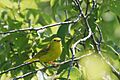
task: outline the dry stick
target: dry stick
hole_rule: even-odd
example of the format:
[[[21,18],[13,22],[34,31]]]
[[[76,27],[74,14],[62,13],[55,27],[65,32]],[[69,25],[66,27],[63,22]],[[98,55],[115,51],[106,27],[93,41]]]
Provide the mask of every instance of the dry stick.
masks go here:
[[[39,71],[43,71],[47,69],[59,67],[61,65],[71,62],[71,59],[68,60],[60,63],[55,64],[57,65],[56,66],[54,65],[42,68],[35,71],[30,72],[18,77],[17,77],[12,80],[17,80],[28,76],[32,74],[37,73]],[[74,58],[74,62],[75,61],[81,60],[80,59],[85,57],[88,56],[92,55],[94,53],[88,53],[90,54],[86,54],[81,56],[77,58]]]

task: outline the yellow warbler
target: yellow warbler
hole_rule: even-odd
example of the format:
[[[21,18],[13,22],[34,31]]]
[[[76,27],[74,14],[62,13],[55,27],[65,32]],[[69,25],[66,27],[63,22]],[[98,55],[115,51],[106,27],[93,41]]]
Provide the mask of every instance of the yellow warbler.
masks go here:
[[[32,59],[29,59],[24,62],[32,62],[36,60],[40,60],[42,62],[49,62],[53,61],[58,58],[61,54],[62,52],[62,48],[61,39],[58,37],[54,38],[53,38],[49,45],[48,44],[47,48],[40,50],[35,56],[34,55]]]

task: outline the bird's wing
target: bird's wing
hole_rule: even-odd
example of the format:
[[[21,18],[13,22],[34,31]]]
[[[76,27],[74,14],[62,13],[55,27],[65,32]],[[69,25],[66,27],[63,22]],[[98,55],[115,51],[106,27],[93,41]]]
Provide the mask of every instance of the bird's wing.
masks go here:
[[[46,55],[50,49],[50,45],[49,45],[45,48],[44,48],[38,52],[34,57],[33,55],[33,59],[35,57],[36,58],[40,58],[42,56]]]
[[[26,60],[25,63],[30,62],[32,62],[39,59],[40,57],[46,55],[48,52],[50,48],[50,45],[49,45],[45,48],[44,48],[38,52],[34,57],[33,55],[33,58]]]

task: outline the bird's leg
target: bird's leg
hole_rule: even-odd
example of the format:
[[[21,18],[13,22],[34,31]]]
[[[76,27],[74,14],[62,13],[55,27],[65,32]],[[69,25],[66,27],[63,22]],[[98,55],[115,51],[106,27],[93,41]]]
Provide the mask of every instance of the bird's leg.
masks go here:
[[[57,65],[55,62],[51,61],[49,61],[48,64],[50,64],[54,66],[58,66]]]
[[[51,61],[49,61],[48,64],[55,64],[55,62]]]

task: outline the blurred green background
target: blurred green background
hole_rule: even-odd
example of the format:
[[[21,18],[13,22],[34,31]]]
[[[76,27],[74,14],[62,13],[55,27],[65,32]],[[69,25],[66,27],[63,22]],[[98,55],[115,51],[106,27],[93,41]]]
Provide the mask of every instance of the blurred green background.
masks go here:
[[[11,68],[19,65],[24,63],[24,61],[30,58],[42,48],[56,35],[62,38],[63,50],[62,54],[59,59],[55,61],[60,62],[71,59],[72,56],[70,51],[70,47],[79,39],[84,37],[87,33],[87,31],[85,34],[85,28],[86,30],[84,23],[82,19],[80,19],[77,23],[70,25],[72,24],[66,24],[60,25],[42,30],[36,31],[32,31],[28,30],[20,32],[20,31],[12,33],[2,34],[0,34],[0,72],[2,72]],[[69,20],[75,20],[77,17],[79,13],[78,9],[74,4],[72,0],[0,0],[0,33],[18,29],[31,28],[39,28],[43,26],[60,22],[63,22]],[[96,37],[99,37],[99,34],[95,24],[96,23],[99,25],[102,32],[102,35],[103,39],[101,45],[101,49],[102,53],[109,62],[120,72],[120,10],[119,5],[120,7],[120,1],[118,0],[95,0],[95,1],[97,5],[93,11],[93,13],[89,15],[88,21],[93,32],[95,33]],[[71,80],[120,80],[120,78],[113,73],[112,70],[108,64],[95,52],[93,47],[91,47],[91,45],[93,46],[93,44],[89,38],[85,43],[86,48],[82,48],[84,47],[78,44],[78,48],[80,48],[80,51],[76,51],[75,57],[79,57],[85,55],[89,53],[92,53],[92,55],[83,58],[74,65],[71,70],[70,75]],[[64,64],[57,68],[49,69],[46,70],[46,72],[38,72],[22,79],[20,80],[52,80],[52,78],[56,78],[59,80],[66,80],[67,75],[70,64]],[[24,66],[8,72],[0,75],[0,80],[10,80],[18,76],[22,76],[24,74],[44,67],[38,62],[33,64]],[[85,14],[86,10],[86,6],[90,7],[87,9],[87,13],[89,13],[91,9],[92,5],[92,0],[83,0],[79,2]],[[88,5],[87,1],[91,1]],[[81,66],[76,66],[76,65],[80,65]],[[75,39],[72,38],[75,37]]]

